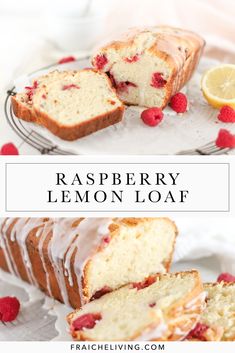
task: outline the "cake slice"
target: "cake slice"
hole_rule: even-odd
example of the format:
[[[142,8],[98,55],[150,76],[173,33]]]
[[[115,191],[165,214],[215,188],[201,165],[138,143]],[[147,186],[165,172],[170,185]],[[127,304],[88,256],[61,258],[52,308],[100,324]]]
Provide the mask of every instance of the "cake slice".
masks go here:
[[[70,330],[72,337],[76,340],[101,341],[118,341],[141,340],[182,340],[195,325],[199,319],[205,304],[205,297],[200,277],[197,271],[191,271],[172,274],[156,274],[147,278],[141,282],[129,284],[87,304],[80,309],[68,315],[67,319],[70,326]]]
[[[235,341],[235,283],[228,283],[222,282],[220,283],[213,283],[205,284],[203,289],[207,292],[206,304],[206,308],[201,317],[199,322],[193,330],[192,330],[187,338],[189,340],[212,341]]]
[[[43,218],[7,218],[0,221],[0,267],[9,272],[35,285],[52,297],[76,308],[89,301],[130,282],[140,282],[146,277],[155,273],[169,271],[171,263],[177,231],[175,224],[171,220],[163,218]]]
[[[44,126],[57,136],[65,140],[74,140],[90,134],[104,128],[121,121],[124,111],[124,107],[111,85],[109,78],[104,73],[91,69],[87,69],[79,71],[69,71],[63,72],[55,71],[40,77],[32,83],[31,87],[25,87],[25,92],[17,94],[12,97],[13,110],[16,116],[27,121],[34,122]]]
[[[205,43],[203,39],[198,35],[192,32],[186,30],[165,26],[157,26],[153,27],[132,29],[121,37],[102,47],[94,55],[92,61],[94,67],[107,73],[110,77],[114,86],[121,100],[128,104],[150,107],[157,107],[164,108],[167,104],[172,96],[182,88],[192,75],[198,63]]]

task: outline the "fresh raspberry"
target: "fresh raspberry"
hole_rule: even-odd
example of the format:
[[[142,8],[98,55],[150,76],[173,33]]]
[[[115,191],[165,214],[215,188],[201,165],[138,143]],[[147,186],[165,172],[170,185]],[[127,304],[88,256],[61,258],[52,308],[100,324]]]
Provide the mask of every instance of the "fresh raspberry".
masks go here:
[[[162,110],[160,108],[154,107],[156,108],[151,108],[144,110],[141,114],[141,118],[144,123],[149,126],[153,127],[158,125],[162,120],[164,115],[163,114]]]
[[[74,88],[79,89],[81,88],[75,84],[67,84],[69,85],[64,85],[62,88],[62,90],[66,90]]]
[[[207,331],[209,327],[206,325],[201,323],[197,323],[197,324],[194,329],[190,331],[186,338],[187,339],[197,339],[202,341],[206,341],[205,337],[204,336],[205,332]]]
[[[89,314],[85,314],[79,317],[75,320],[74,320],[72,324],[72,328],[73,330],[77,330],[79,331],[85,329],[91,329],[96,325],[97,321],[101,320],[102,318],[101,314],[99,313],[87,313]]]
[[[143,289],[153,284],[156,280],[154,276],[149,276],[149,277],[144,280],[145,281],[140,282],[132,283],[132,288],[136,288],[138,290]]]
[[[137,62],[140,58],[138,54],[135,55],[131,57],[128,57],[124,58],[124,62],[125,61],[129,63]]]
[[[235,148],[235,135],[231,134],[228,130],[224,129],[220,129],[216,140],[215,142],[217,147],[224,148]]]
[[[219,120],[226,123],[234,123],[235,121],[235,110],[229,106],[223,106],[220,110],[220,112],[218,116],[218,120]]]
[[[172,109],[178,113],[182,113],[186,112],[187,108],[187,99],[186,95],[180,92],[178,93],[177,93],[173,96],[172,97],[170,101],[170,105]]]
[[[112,291],[112,289],[110,287],[106,286],[103,287],[103,288],[95,292],[95,294],[91,297],[91,301],[97,299],[101,298],[104,295]]]
[[[20,308],[20,303],[16,297],[8,297],[10,296],[6,297],[0,298],[0,321],[6,322],[10,322],[15,320],[18,315]]]
[[[217,282],[221,282],[221,281],[234,283],[235,281],[235,276],[232,275],[228,273],[222,273],[218,276],[217,281]]]
[[[76,61],[76,58],[73,56],[67,56],[69,57],[65,57],[59,60],[58,63],[59,64],[63,64],[71,62]]]
[[[7,143],[2,146],[0,151],[0,155],[19,155],[19,152],[16,146],[12,143]]]
[[[102,55],[98,55],[95,57],[94,64],[95,66],[98,70],[102,70],[104,67],[108,62],[108,61],[107,57],[103,54]]]
[[[131,82],[127,81],[123,82],[120,82],[116,84],[116,87],[119,92],[124,92],[128,93],[129,87],[137,87],[137,85]]]
[[[157,72],[155,73],[153,73],[152,77],[151,86],[155,88],[160,88],[164,87],[167,82],[162,76],[163,76],[163,73]]]

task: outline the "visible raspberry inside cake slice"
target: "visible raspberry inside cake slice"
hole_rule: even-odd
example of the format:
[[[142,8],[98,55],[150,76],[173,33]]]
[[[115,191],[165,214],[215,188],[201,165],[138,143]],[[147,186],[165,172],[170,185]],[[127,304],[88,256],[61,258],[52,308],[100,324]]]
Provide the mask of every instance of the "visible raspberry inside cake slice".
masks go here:
[[[124,108],[122,103],[118,98],[114,89],[113,89],[110,81],[106,74],[89,69],[78,71],[67,71],[63,72],[55,71],[39,78],[32,83],[32,86],[25,87],[25,93],[16,95],[12,98],[14,113],[18,117],[28,121],[33,121],[46,127],[54,134],[66,140],[73,140],[87,135],[91,133],[109,126],[118,122],[122,119]]]
[[[70,327],[70,331],[73,337],[78,340],[105,341],[147,340],[180,339],[187,335],[199,318],[204,304],[204,298],[202,295],[202,285],[198,273],[195,271],[172,274],[167,274],[151,276],[140,283],[127,285],[103,296],[102,297],[87,304],[80,309],[68,316],[68,320]]]

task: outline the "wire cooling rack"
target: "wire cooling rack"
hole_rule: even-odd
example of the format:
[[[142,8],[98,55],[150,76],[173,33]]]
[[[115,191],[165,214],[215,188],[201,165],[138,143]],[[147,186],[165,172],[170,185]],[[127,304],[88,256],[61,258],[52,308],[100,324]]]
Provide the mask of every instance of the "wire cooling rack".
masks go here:
[[[49,140],[44,137],[40,134],[29,127],[27,123],[25,124],[23,120],[19,119],[14,115],[11,103],[11,96],[16,94],[14,86],[13,88],[7,91],[7,95],[4,106],[5,116],[10,126],[14,131],[22,140],[22,141],[28,144],[37,150],[42,154],[59,155],[70,155],[75,154],[60,148]]]

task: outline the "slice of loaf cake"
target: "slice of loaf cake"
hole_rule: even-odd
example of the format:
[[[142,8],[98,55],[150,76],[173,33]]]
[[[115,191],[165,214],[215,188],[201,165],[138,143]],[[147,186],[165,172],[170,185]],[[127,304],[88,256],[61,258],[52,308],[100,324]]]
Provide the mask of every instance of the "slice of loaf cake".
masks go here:
[[[200,321],[192,331],[187,338],[189,340],[214,341],[235,341],[235,283],[228,283],[223,282],[219,283],[210,283],[204,285],[204,289],[207,293],[206,304],[206,308],[201,317]]]
[[[0,267],[39,287],[49,295],[67,304],[77,308],[91,299],[97,298],[110,291],[130,282],[138,282],[148,276],[157,272],[165,272],[169,270],[177,231],[175,224],[167,218],[66,218],[52,219],[32,218],[10,218],[1,220],[0,235]]]
[[[192,75],[197,65],[204,46],[204,40],[195,33],[185,30],[171,27],[161,26],[140,29],[134,29],[120,38],[108,44],[100,49],[94,56],[92,60],[94,67],[107,73],[110,77],[114,85],[121,100],[128,104],[150,107],[157,107],[164,108],[167,104],[172,96],[182,88]]]
[[[148,340],[179,340],[185,337],[199,319],[205,303],[205,297],[200,277],[197,271],[192,271],[173,274],[157,274],[147,278],[141,282],[129,284],[87,304],[82,308],[68,315],[68,320],[72,337],[77,340],[104,341]]]
[[[122,118],[124,110],[123,104],[117,97],[115,91],[111,86],[109,78],[104,74],[91,69],[77,71],[69,71],[63,72],[55,71],[40,77],[32,83],[32,86],[25,88],[25,92],[17,94],[12,97],[13,110],[16,116],[27,121],[34,122],[44,126],[57,136],[65,140],[74,140],[82,137],[119,122]]]

